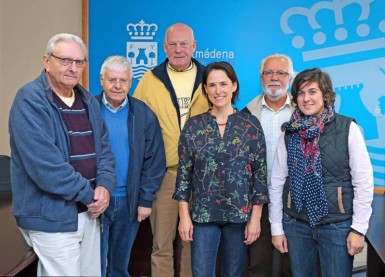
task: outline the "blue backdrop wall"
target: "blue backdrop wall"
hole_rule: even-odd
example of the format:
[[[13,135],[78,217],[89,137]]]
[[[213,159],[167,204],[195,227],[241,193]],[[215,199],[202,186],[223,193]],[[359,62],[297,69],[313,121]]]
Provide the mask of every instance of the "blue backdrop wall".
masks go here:
[[[224,60],[232,63],[239,77],[240,87],[240,99],[235,106],[242,108],[261,91],[259,76],[259,62],[263,57],[277,52],[289,55],[293,59],[295,72],[308,68],[319,67],[331,74],[337,95],[336,109],[342,114],[354,117],[361,128],[364,135],[374,169],[375,185],[379,187],[385,187],[385,0],[336,0],[332,1],[286,0],[265,1],[245,0],[178,1],[166,0],[89,0],[89,89],[94,94],[100,93],[99,70],[104,59],[111,55],[123,55],[128,57],[133,65],[134,76],[131,94],[144,73],[164,60],[163,41],[166,28],[176,22],[182,22],[191,26],[194,30],[197,47],[194,57],[204,64],[217,60]]]

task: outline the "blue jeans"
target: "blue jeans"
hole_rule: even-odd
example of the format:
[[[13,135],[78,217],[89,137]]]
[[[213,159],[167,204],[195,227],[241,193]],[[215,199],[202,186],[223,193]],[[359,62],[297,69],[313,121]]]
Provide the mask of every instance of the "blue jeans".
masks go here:
[[[132,247],[136,237],[139,226],[139,222],[135,219],[132,223],[128,221],[129,213],[128,197],[111,197],[109,207],[104,211],[103,224],[101,236],[101,264],[102,276],[131,276],[128,272],[128,266]]]
[[[193,240],[191,244],[191,254],[192,272],[194,277],[211,277],[215,276],[216,260],[219,244],[221,247],[221,277],[227,276],[232,277],[243,276],[246,251],[246,246],[244,243],[244,236],[245,224],[227,224],[205,223],[202,224],[194,223],[193,236]]]
[[[319,254],[322,276],[325,277],[352,277],[353,257],[349,255],[347,247],[347,239],[352,221],[349,220],[342,222],[319,225],[312,229],[307,222],[297,220],[284,212],[283,219],[283,226],[288,242],[288,248],[292,272],[295,277],[302,277],[317,276],[317,257]]]

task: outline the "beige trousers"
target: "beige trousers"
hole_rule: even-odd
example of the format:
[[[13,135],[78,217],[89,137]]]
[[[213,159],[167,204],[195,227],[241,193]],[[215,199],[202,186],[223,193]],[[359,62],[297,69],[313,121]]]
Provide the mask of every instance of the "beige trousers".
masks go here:
[[[177,232],[178,216],[178,201],[172,199],[172,196],[175,190],[176,177],[166,172],[160,188],[157,193],[157,198],[154,202],[150,219],[153,236],[153,246],[151,258],[151,265],[152,277],[174,277],[174,258],[173,243]],[[182,243],[181,265],[180,266],[181,270],[180,275],[182,277],[188,277],[192,276],[191,269],[190,243]]]

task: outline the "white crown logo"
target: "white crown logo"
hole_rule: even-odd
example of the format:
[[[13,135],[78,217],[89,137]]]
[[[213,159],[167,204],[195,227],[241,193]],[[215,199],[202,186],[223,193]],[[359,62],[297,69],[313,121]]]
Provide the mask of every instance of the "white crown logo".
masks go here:
[[[286,10],[282,15],[280,21],[280,26],[285,35],[293,35],[292,42],[294,48],[317,48],[319,49],[308,51],[303,51],[303,61],[307,61],[335,56],[385,48],[385,39],[383,35],[385,32],[385,18],[370,18],[371,3],[375,0],[333,0],[331,1],[320,1],[309,8],[299,7],[293,7]],[[304,18],[313,31],[312,38],[306,38],[295,34],[293,30],[289,25],[289,20],[296,20],[297,24],[299,22],[303,23]],[[355,8],[361,8],[355,25],[344,22],[344,9],[346,8],[345,12],[349,13],[348,9]],[[326,16],[331,13],[334,15],[334,29],[324,28],[326,26],[321,26],[320,22],[331,22]],[[325,45],[334,45],[330,47],[325,47]],[[357,42],[350,42],[353,40]]]
[[[136,24],[130,23],[127,25],[127,30],[132,40],[153,40],[154,37],[158,28],[157,24],[152,24],[144,23],[146,22],[142,19],[139,23]]]

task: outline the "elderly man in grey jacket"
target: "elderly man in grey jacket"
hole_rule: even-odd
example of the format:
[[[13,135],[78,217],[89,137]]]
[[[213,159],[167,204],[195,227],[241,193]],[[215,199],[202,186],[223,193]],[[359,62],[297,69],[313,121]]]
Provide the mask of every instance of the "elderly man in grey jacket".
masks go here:
[[[28,244],[33,248],[39,259],[37,276],[101,276],[100,260],[100,226],[98,218],[109,205],[110,194],[116,186],[115,169],[115,161],[109,142],[107,129],[101,116],[99,103],[91,94],[78,84],[86,63],[87,51],[83,42],[79,37],[69,34],[57,34],[49,40],[43,60],[45,69],[38,78],[24,86],[18,91],[10,111],[9,126],[11,153],[11,176],[13,199],[13,214]]]

